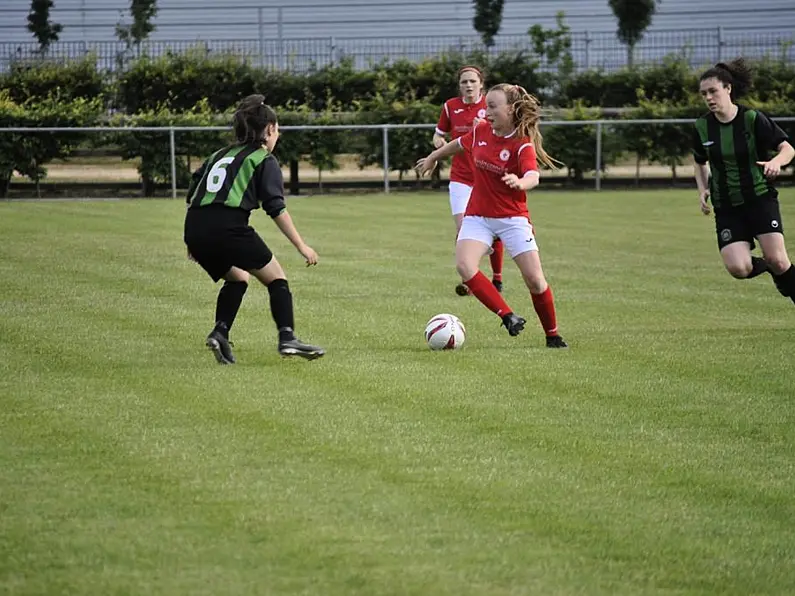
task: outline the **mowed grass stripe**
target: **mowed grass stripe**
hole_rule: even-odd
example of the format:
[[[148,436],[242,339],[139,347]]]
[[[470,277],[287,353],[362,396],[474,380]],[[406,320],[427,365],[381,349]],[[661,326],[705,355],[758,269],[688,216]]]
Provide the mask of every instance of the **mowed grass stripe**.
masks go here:
[[[240,366],[220,368],[202,348],[217,291],[183,255],[180,204],[166,202],[19,204],[0,205],[3,336],[3,484],[0,581],[13,593],[256,593],[786,593],[795,589],[786,564],[793,553],[792,458],[792,305],[779,297],[767,280],[737,283],[721,272],[709,219],[696,217],[691,193],[537,194],[532,204],[546,267],[558,299],[562,329],[575,348],[565,354],[547,352],[537,327],[512,340],[480,304],[453,296],[452,226],[443,195],[396,195],[392,197],[317,197],[290,201],[300,229],[321,255],[321,267],[307,271],[264,216],[254,221],[285,264],[294,290],[300,335],[329,347],[328,358],[314,363],[282,361],[277,357],[265,291],[252,283],[234,332]],[[444,310],[462,316],[470,335],[462,352],[432,354],[421,343],[426,318]],[[507,299],[532,320],[532,307],[511,264],[506,264]]]

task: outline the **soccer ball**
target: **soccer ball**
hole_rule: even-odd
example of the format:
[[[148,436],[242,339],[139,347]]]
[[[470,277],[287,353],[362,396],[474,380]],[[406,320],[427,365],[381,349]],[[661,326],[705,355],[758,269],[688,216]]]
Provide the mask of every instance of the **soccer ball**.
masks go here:
[[[461,348],[465,342],[466,332],[464,325],[455,315],[449,314],[438,314],[429,320],[425,329],[425,339],[428,345],[431,350],[448,350]]]

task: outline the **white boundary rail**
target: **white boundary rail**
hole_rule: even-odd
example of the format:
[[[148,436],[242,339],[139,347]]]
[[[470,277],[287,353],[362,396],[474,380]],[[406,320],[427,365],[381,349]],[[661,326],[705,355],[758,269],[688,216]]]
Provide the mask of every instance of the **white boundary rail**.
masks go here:
[[[0,128],[0,134],[7,133],[108,132],[163,132],[169,135],[172,198],[177,198],[176,174],[176,149],[175,132],[218,132],[230,130],[227,126],[198,127],[182,126],[170,126],[168,127],[16,127]],[[646,119],[628,120],[617,119],[613,120],[552,120],[542,122],[542,126],[596,126],[595,171],[594,187],[597,191],[601,189],[602,161],[602,140],[604,128],[608,126],[638,125],[693,124],[696,119]],[[286,125],[279,128],[284,131],[297,130],[382,130],[383,148],[384,192],[390,192],[389,167],[389,131],[399,129],[434,129],[436,124],[377,124],[367,125]],[[774,118],[776,122],[795,122],[795,116]]]

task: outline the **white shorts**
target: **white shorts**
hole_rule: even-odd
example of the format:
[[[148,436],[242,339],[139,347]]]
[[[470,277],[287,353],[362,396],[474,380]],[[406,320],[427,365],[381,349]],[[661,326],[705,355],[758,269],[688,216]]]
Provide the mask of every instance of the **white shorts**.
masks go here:
[[[449,189],[451,211],[453,215],[462,215],[465,211],[472,192],[472,186],[467,185],[459,182],[449,182]]]
[[[538,251],[537,245],[532,225],[526,217],[519,216],[506,218],[489,218],[478,216],[465,216],[457,240],[475,240],[481,242],[490,248],[495,238],[500,238],[512,259],[520,254],[531,251]]]

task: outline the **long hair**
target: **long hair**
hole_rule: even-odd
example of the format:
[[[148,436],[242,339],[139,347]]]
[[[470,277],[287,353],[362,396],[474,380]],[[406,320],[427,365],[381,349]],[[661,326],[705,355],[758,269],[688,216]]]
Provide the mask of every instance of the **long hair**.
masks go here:
[[[239,103],[233,117],[233,126],[236,139],[239,144],[263,144],[266,127],[270,124],[277,124],[277,113],[264,102],[265,98],[262,94],[254,94],[246,97]]]
[[[730,94],[733,101],[740,98],[746,94],[750,88],[752,83],[752,70],[746,62],[744,58],[740,57],[728,63],[718,63],[713,67],[704,72],[700,78],[700,82],[712,78],[719,80],[724,86],[731,85],[732,89]]]
[[[491,87],[490,92],[495,90],[502,91],[506,96],[507,102],[513,109],[513,123],[519,136],[529,138],[533,144],[539,161],[551,169],[556,169],[558,164],[563,164],[549,155],[543,148],[543,136],[540,131],[541,105],[537,98],[518,85],[503,83]]]

